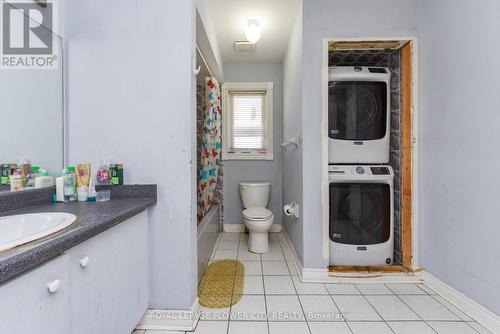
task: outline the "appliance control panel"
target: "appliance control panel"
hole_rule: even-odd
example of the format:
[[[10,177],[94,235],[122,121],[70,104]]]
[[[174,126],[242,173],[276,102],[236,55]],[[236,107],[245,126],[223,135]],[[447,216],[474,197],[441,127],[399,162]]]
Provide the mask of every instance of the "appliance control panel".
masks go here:
[[[361,176],[387,175],[391,175],[390,166],[358,166],[336,165],[329,165],[328,170],[330,175]]]

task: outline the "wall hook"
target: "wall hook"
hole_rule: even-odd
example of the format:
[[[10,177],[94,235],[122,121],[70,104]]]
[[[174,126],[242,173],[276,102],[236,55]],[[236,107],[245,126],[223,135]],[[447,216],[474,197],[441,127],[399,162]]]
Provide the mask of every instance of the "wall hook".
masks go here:
[[[195,76],[199,74],[201,70],[201,66],[199,64],[197,67],[196,59],[193,59],[193,73]]]
[[[281,147],[285,149],[285,151],[287,151],[289,146],[293,145],[297,148],[299,148],[299,137],[295,137],[291,138],[281,144]]]

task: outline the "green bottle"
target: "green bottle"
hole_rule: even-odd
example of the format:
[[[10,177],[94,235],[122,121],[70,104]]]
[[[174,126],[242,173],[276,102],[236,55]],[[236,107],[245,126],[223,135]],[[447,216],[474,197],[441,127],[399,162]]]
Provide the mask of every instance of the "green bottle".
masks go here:
[[[73,186],[73,195],[71,200],[74,201],[78,198],[78,196],[76,184],[76,170],[75,166],[68,166],[67,171],[71,178],[72,178]]]

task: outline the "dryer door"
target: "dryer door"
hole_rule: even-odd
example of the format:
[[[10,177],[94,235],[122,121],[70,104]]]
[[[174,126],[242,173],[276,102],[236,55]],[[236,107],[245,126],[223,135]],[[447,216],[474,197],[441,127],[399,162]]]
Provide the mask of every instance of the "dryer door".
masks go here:
[[[329,195],[330,199],[330,239],[334,242],[353,245],[369,245],[383,243],[390,239],[390,234],[391,218],[390,187],[388,184],[368,183],[330,183]]]
[[[329,86],[328,106],[329,128],[329,137],[333,139],[358,141],[373,140],[384,138],[387,130],[387,86],[385,82],[365,81],[330,81]]]

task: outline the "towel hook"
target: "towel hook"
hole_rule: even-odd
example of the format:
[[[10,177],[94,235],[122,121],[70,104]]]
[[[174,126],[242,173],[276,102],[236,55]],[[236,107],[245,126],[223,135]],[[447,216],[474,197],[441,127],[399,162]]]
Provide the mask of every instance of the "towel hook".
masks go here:
[[[193,60],[193,73],[195,76],[199,74],[201,70],[201,66],[199,64],[197,67],[197,63],[195,57]]]

